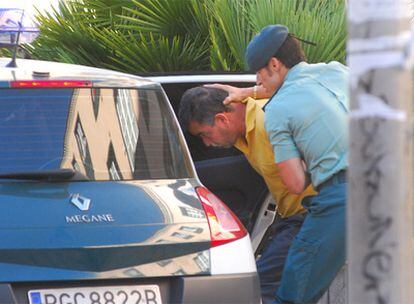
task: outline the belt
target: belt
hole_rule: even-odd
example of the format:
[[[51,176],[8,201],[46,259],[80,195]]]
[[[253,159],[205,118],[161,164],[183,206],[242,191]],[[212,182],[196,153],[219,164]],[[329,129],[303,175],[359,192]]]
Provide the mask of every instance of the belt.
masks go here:
[[[336,173],[331,177],[327,180],[318,185],[316,189],[318,193],[324,187],[329,186],[335,184],[345,183],[347,180],[347,172],[346,170],[342,170]]]

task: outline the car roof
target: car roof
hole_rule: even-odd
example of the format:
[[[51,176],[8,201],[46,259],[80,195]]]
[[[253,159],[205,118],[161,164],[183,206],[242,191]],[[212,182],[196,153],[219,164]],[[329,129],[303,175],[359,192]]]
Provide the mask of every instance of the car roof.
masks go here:
[[[172,83],[196,83],[201,82],[199,83],[216,82],[240,82],[238,83],[244,82],[248,83],[252,82],[256,82],[256,74],[208,74],[204,75],[198,74],[190,74],[186,75],[173,75],[153,76],[149,76],[145,78],[158,82],[162,84]]]
[[[6,67],[11,60],[10,58],[0,58],[0,82],[4,82],[28,80],[76,80],[91,81],[94,87],[134,87],[152,84],[154,84],[154,82],[146,78],[110,70],[79,65],[55,62],[25,59],[16,59],[17,67]]]

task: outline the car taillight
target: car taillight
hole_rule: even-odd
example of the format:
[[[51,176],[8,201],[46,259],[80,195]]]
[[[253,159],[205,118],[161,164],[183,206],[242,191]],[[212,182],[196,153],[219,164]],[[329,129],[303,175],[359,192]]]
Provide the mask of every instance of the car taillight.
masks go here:
[[[203,187],[197,187],[196,190],[207,216],[210,228],[211,238],[211,243],[213,247],[237,240],[247,235],[248,232],[240,221],[233,213],[220,199],[207,189]]]
[[[35,80],[25,80],[21,81],[12,81],[10,84],[11,87],[16,88],[55,88],[57,87],[61,88],[86,87],[92,87],[92,82],[90,81],[68,80],[43,80],[39,81]]]

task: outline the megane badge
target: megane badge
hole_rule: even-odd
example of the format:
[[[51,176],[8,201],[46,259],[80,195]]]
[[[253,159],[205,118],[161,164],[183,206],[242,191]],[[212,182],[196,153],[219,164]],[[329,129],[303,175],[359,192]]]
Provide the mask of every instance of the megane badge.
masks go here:
[[[78,194],[72,194],[70,200],[70,202],[76,206],[76,207],[82,211],[86,211],[89,210],[91,200]]]

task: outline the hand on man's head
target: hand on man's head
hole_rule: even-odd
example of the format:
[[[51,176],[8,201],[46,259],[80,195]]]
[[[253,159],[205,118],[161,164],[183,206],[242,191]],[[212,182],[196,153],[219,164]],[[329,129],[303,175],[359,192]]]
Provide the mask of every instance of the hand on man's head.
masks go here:
[[[236,103],[241,102],[248,97],[250,96],[245,94],[247,93],[245,92],[244,92],[243,88],[234,87],[229,85],[219,84],[215,83],[217,84],[209,84],[203,85],[206,87],[224,90],[224,91],[228,92],[229,95],[223,100],[223,104],[226,105],[233,103]]]
[[[207,84],[203,86],[206,87],[220,89],[226,91],[229,95],[223,100],[223,104],[226,105],[233,103],[241,103],[248,98],[251,97],[255,99],[263,99],[271,97],[272,93],[267,91],[262,85],[259,85],[252,87],[241,88],[228,85],[220,84]]]

